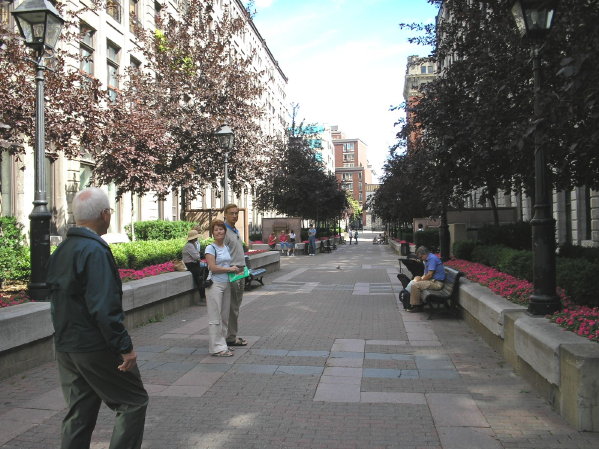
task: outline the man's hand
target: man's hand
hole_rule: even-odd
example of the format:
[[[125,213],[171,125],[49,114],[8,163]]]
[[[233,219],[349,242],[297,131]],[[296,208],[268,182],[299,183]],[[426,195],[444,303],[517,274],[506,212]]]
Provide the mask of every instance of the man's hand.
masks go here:
[[[124,372],[128,371],[134,367],[135,367],[136,363],[136,359],[137,357],[135,352],[131,351],[130,353],[122,354],[121,354],[123,361],[123,363],[117,367],[119,370]]]
[[[415,276],[417,277],[414,277],[413,281],[414,279],[414,283],[415,282],[421,281],[423,279],[419,276]]]

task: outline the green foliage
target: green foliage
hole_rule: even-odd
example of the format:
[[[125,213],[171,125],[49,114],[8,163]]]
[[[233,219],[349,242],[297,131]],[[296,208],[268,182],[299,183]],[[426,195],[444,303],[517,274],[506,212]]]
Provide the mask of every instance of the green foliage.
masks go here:
[[[139,241],[115,244],[111,245],[111,249],[115,258],[118,268],[122,268],[139,269],[151,265],[160,264],[172,260],[181,258],[182,249],[186,242],[184,239],[171,239],[173,240],[155,241]]]
[[[435,253],[439,251],[439,231],[437,227],[432,229],[428,229],[424,231],[419,231],[414,233],[414,242],[417,247],[424,246],[428,248],[431,252]]]
[[[260,232],[256,232],[258,233],[250,233],[249,236],[249,240],[252,241],[261,241],[262,239],[262,233]]]
[[[453,248],[453,252],[454,256],[458,259],[468,260],[472,260],[472,253],[477,244],[477,242],[473,240],[464,240],[462,241],[458,241],[454,243]]]
[[[581,305],[588,305],[592,307],[599,306],[599,296],[597,292],[596,284],[595,280],[599,271],[599,263],[590,263],[584,259],[575,259],[558,257],[556,261],[556,282],[558,286],[562,287],[574,302]]]
[[[186,237],[189,230],[190,230],[199,224],[195,222],[179,221],[153,220],[148,221],[134,222],[135,236],[137,240],[167,240]],[[132,240],[131,231],[131,225],[126,225],[125,228],[128,236]]]
[[[530,250],[531,246],[532,232],[530,223],[521,221],[516,223],[497,225],[486,225],[478,230],[478,242],[482,245],[492,245],[501,244],[511,248],[523,250]]]
[[[560,258],[574,258],[585,259],[594,263],[599,263],[599,248],[590,248],[568,244],[560,246],[559,250],[559,254]]]
[[[0,217],[0,280],[25,280],[29,278],[30,270],[29,248],[25,246],[25,238],[22,232],[23,226],[13,217]]]

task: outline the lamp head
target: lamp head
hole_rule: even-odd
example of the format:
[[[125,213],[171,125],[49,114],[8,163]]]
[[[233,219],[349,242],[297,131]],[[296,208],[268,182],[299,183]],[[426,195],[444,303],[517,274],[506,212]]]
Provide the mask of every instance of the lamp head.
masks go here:
[[[24,39],[27,46],[42,54],[46,49],[53,50],[56,46],[60,35],[64,20],[54,6],[47,0],[24,0],[12,13],[18,26],[21,35]]]
[[[521,35],[533,38],[543,38],[549,31],[553,23],[554,14],[557,4],[557,0],[517,0],[513,3],[512,12]]]
[[[233,149],[234,141],[234,134],[232,128],[227,125],[222,125],[215,133],[216,138],[217,136],[218,142],[220,147],[224,149],[229,150]]]

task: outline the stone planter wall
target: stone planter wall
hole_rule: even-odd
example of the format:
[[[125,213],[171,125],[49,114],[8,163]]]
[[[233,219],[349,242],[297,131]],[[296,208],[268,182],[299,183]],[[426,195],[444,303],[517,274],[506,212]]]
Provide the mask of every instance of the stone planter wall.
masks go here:
[[[464,312],[464,317],[483,337],[494,348],[524,377],[528,380],[563,417],[578,430],[587,431],[599,431],[599,345],[565,330],[545,318],[529,315],[524,307],[512,303],[494,294],[489,289],[464,279],[460,284],[459,302]]]
[[[50,313],[50,303],[41,302],[37,303],[27,303],[0,309],[0,379],[14,375],[45,362],[54,360],[53,331]],[[199,303],[199,294],[193,283],[190,272],[172,272],[125,283],[123,287],[123,308],[126,314],[125,323],[129,329],[173,313],[186,307]],[[250,255],[250,263],[253,268],[265,267],[268,273],[280,270],[280,256],[278,252],[272,252]]]

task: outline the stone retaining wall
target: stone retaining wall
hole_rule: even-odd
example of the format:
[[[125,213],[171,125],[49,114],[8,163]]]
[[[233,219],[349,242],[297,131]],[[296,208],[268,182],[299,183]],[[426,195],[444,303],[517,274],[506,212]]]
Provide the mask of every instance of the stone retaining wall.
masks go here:
[[[14,375],[45,362],[54,360],[53,331],[50,314],[50,304],[46,302],[33,302],[8,307],[0,309],[0,379]],[[190,272],[172,272],[125,283],[123,287],[123,308],[126,314],[125,323],[129,329],[160,318],[195,304],[199,304],[199,294],[193,283]],[[280,254],[272,252],[250,255],[250,263],[253,268],[265,267],[269,274],[280,269]]]

